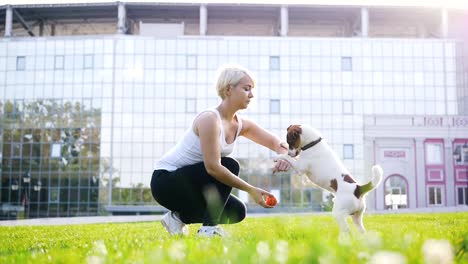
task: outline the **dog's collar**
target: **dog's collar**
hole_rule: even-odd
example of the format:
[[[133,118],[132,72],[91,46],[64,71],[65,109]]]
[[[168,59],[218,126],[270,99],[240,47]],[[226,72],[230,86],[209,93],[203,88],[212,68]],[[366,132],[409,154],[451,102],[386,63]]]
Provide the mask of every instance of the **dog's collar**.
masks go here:
[[[322,137],[318,138],[318,139],[307,144],[300,149],[303,151],[304,151],[314,146],[319,143],[322,139]]]

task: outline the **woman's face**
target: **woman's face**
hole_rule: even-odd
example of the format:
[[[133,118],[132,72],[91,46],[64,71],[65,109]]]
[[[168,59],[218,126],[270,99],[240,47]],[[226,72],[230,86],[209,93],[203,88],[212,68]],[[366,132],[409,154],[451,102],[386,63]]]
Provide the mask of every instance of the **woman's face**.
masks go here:
[[[250,76],[246,75],[241,79],[237,85],[231,88],[231,99],[238,104],[240,109],[244,109],[248,107],[250,100],[254,97],[252,91],[253,87],[254,89],[254,84]]]

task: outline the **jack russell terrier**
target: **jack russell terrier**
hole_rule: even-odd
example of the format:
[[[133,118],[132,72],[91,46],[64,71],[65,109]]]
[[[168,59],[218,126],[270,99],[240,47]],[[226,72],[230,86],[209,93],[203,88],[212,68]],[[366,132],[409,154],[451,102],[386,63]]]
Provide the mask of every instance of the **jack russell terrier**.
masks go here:
[[[276,159],[283,159],[289,162],[294,170],[300,174],[304,175],[314,184],[334,194],[332,214],[338,223],[342,233],[347,233],[349,229],[346,219],[347,215],[351,215],[353,221],[359,231],[364,234],[363,215],[366,208],[365,198],[366,194],[376,188],[381,182],[383,175],[383,169],[378,165],[372,166],[372,178],[368,183],[361,185],[356,182],[336,154],[325,141],[317,130],[309,126],[303,125],[292,125],[287,128],[287,142],[289,146],[288,154],[279,155]]]

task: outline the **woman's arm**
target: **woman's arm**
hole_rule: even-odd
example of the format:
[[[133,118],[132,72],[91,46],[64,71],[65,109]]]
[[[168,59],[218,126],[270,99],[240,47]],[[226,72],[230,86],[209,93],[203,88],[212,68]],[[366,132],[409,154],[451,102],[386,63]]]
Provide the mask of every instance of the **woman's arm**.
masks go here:
[[[271,194],[261,189],[251,185],[239,177],[230,172],[226,167],[222,166],[221,162],[220,145],[219,139],[220,129],[219,119],[217,117],[215,113],[207,112],[202,114],[194,121],[194,132],[199,135],[205,168],[210,175],[222,183],[247,192],[253,197],[256,202],[264,207],[271,207],[266,204],[263,198],[263,195],[271,195]]]
[[[264,129],[254,122],[247,119],[243,119],[243,127],[241,133],[241,135],[252,140],[253,141],[270,149],[278,154],[288,154],[288,144],[282,141],[276,136]],[[273,172],[282,171],[287,171],[291,166],[288,161],[283,159],[279,159],[275,161],[275,167],[273,168]]]
[[[277,137],[254,122],[248,119],[243,119],[243,129],[242,127],[241,135],[251,140],[272,150],[279,154],[288,154],[288,145]]]

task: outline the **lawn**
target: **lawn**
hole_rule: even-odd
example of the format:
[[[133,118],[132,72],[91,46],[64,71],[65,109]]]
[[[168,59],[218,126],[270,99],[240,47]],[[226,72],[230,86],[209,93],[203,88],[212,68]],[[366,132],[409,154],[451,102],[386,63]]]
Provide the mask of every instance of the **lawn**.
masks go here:
[[[154,222],[52,226],[32,226],[0,227],[0,263],[236,263],[384,263],[381,259],[394,260],[388,263],[396,263],[400,260],[409,263],[428,263],[425,256],[432,260],[453,258],[455,263],[468,263],[468,212],[461,213],[405,214],[368,214],[364,219],[368,232],[362,236],[353,232],[351,236],[339,239],[339,230],[331,215],[327,214],[286,215],[262,217],[249,217],[241,223],[223,227],[231,235],[226,238],[198,238],[195,233],[200,225],[190,225],[191,236],[186,237],[170,237],[159,222]]]

